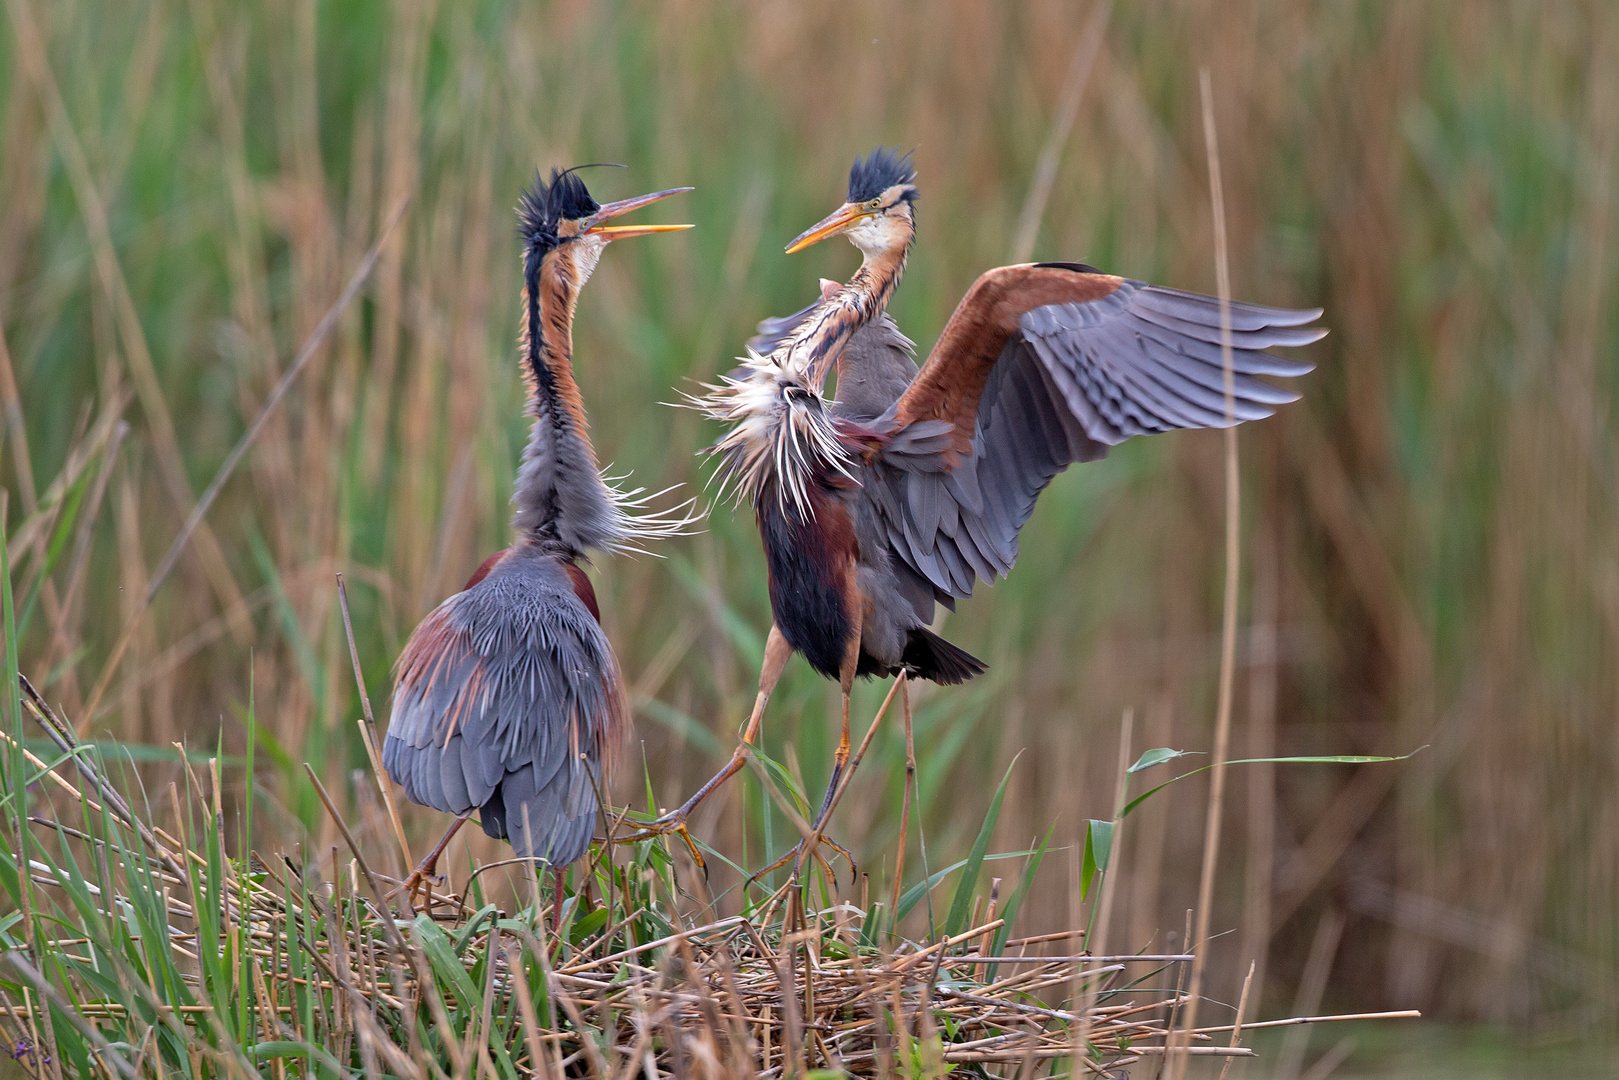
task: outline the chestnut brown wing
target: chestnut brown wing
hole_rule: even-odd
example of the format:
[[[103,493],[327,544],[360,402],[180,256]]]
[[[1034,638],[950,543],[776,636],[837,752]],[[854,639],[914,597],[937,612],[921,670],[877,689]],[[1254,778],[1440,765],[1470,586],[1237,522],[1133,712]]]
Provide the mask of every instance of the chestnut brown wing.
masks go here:
[[[982,275],[963,299],[916,380],[875,426],[891,434],[867,481],[896,554],[946,595],[969,596],[975,581],[1005,574],[1016,560],[1018,535],[1042,489],[1068,464],[1104,457],[1107,448],[1132,436],[1176,429],[1226,426],[1218,303],[1215,299],[1094,272],[1077,264],[1035,264],[999,268]],[[1299,396],[1253,376],[1302,376],[1312,366],[1271,356],[1263,349],[1310,344],[1327,332],[1310,326],[1321,310],[1284,310],[1232,303],[1234,419],[1237,423],[1270,415],[1273,407]]]

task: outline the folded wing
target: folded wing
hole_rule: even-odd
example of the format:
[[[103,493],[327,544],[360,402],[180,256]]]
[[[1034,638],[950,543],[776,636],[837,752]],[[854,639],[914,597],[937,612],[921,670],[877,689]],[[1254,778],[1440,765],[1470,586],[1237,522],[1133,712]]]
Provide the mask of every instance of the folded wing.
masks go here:
[[[420,624],[399,660],[394,706],[384,747],[384,767],[413,801],[457,815],[478,808],[485,832],[509,839],[519,855],[545,858],[562,867],[584,854],[594,828],[601,769],[622,726],[622,693],[614,659],[604,633],[575,593],[564,569],[548,557],[515,553],[502,560],[483,580],[445,601]]]

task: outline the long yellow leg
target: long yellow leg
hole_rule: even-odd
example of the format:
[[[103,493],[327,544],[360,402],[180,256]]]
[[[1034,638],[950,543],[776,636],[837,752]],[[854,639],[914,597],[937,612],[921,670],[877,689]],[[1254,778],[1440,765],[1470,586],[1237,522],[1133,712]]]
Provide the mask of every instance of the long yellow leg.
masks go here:
[[[834,755],[834,765],[822,804],[814,823],[818,826],[828,811],[833,794],[836,789],[851,752],[850,719],[852,685],[857,671],[860,652],[860,639],[857,634],[848,644],[840,669],[841,713],[841,730],[840,741]]]
[[[811,837],[828,844],[849,861],[852,876],[857,870],[852,855],[840,845],[821,835],[834,798],[851,753],[850,718],[852,684],[856,675],[861,648],[858,632],[848,642],[840,668],[841,714],[841,730],[840,741],[834,756],[834,766],[820,807],[812,823]],[[818,853],[805,850],[805,842],[801,841],[784,859],[756,873],[757,877],[774,869],[788,857],[797,856],[800,869],[805,857],[811,855],[819,859]],[[828,869],[829,877],[835,878]]]
[[[676,810],[666,813],[639,831],[621,838],[622,843],[636,841],[670,832],[677,832],[682,835],[694,859],[701,868],[705,865],[686,831],[686,821],[697,806],[744,766],[748,750],[756,743],[766,705],[793,651],[777,627],[773,624],[768,636],[755,705],[741,735],[741,741],[727,764]],[[847,701],[844,720],[847,725]]]

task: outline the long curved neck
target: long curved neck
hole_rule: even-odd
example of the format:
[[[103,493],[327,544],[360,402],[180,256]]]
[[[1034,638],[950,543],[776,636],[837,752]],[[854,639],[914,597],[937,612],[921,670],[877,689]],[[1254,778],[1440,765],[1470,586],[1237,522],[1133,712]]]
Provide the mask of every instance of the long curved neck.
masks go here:
[[[525,290],[525,350],[532,397],[538,414],[549,418],[557,431],[577,435],[589,450],[588,427],[581,394],[573,372],[572,326],[579,290],[566,259],[554,258],[543,263],[536,280],[531,280]]]
[[[831,364],[856,331],[883,312],[903,274],[910,246],[914,239],[914,226],[908,217],[897,218],[896,236],[893,242],[879,249],[865,251],[861,266],[847,284],[835,293],[810,317],[788,345],[793,359],[817,390],[822,386]]]
[[[540,542],[554,544],[575,553],[600,544],[610,504],[590,440],[582,398],[573,374],[571,329],[580,283],[569,255],[559,251],[541,259],[531,253],[525,269],[524,314],[522,344],[533,424],[512,500],[517,508],[514,524],[523,533]]]

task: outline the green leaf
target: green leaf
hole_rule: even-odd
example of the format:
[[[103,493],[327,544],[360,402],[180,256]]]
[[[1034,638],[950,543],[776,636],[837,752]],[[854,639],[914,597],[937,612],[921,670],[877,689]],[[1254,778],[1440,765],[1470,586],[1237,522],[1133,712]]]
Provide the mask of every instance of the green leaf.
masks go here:
[[[1240,759],[1227,762],[1228,765],[1264,763],[1281,764],[1359,764],[1404,761],[1421,752],[1426,747],[1420,747],[1406,754],[1397,756],[1361,756],[1357,755],[1305,756],[1247,759]],[[1148,798],[1179,780],[1213,769],[1215,765],[1211,764],[1187,772],[1158,785],[1127,803],[1119,815],[1120,819],[1128,815]]]
[[[462,955],[475,934],[480,928],[484,920],[493,916],[498,916],[498,908],[493,904],[488,904],[477,911],[456,936],[453,943],[454,952],[458,956]]]
[[[607,907],[600,907],[577,920],[571,928],[569,939],[575,945],[581,944],[606,925],[609,914]]]
[[[418,916],[412,925],[413,934],[439,980],[453,991],[464,1010],[472,1011],[482,999],[455,952],[451,938],[435,923],[424,914]]]
[[[1146,751],[1134,764],[1127,769],[1127,774],[1131,775],[1156,765],[1188,755],[1194,752],[1183,751],[1166,748],[1159,748]]]
[[[1098,875],[1108,869],[1115,823],[1090,818],[1086,832],[1082,863],[1081,896],[1082,901],[1086,899]]]
[[[339,1075],[348,1073],[331,1054],[317,1044],[299,1041],[267,1041],[245,1048],[249,1058],[257,1060],[292,1057],[312,1057]]]
[[[1014,757],[996,791],[974,844],[965,863],[965,870],[959,882],[945,928],[945,937],[953,937],[967,929],[966,925],[970,912],[972,896],[1001,808],[1005,790],[1018,759]]]
[[[952,873],[966,865],[967,860],[963,859],[948,866],[934,873],[923,881],[918,882],[902,893],[895,918],[895,925],[911,912],[926,894]],[[983,861],[994,861],[1029,856],[1034,852],[1026,850],[986,855]]]
[[[991,954],[1000,955],[1010,937],[1021,903],[1028,894],[1042,861],[1044,853],[1048,850],[1056,826],[1054,822],[1045,836],[1033,852],[1022,874],[1018,885],[1009,898],[1001,913],[1005,921],[1003,926],[996,931]],[[987,982],[994,982],[996,965],[989,968]]]

